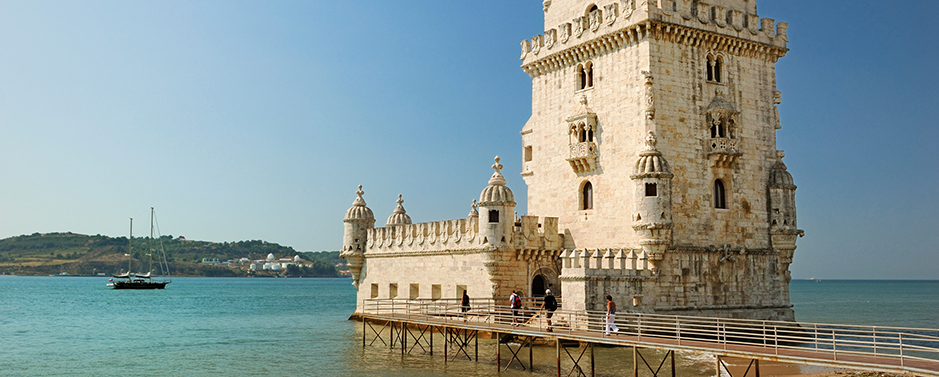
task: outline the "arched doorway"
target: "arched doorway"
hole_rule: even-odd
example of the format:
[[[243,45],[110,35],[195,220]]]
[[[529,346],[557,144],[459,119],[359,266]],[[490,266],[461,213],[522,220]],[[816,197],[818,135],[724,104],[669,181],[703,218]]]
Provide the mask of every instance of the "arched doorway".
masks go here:
[[[547,285],[544,277],[539,274],[534,277],[531,284],[531,293],[533,297],[544,297],[546,288]]]

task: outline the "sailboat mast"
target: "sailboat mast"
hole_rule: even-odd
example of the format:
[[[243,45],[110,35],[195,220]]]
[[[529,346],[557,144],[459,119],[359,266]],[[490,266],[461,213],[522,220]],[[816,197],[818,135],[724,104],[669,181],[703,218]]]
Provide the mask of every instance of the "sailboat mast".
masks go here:
[[[128,245],[128,269],[127,271],[129,275],[131,271],[132,246],[132,231],[133,227],[132,224],[133,220],[134,219],[130,218],[130,227]]]
[[[154,208],[151,206],[150,237],[148,244],[149,250],[148,249],[149,257],[149,267],[148,276],[153,272],[152,264],[153,248],[152,243],[154,235]]]

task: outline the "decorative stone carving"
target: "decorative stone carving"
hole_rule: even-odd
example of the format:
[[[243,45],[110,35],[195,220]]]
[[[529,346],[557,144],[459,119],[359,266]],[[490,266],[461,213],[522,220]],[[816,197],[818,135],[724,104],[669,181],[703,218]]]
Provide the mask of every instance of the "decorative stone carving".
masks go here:
[[[730,23],[736,31],[742,31],[744,27],[745,17],[743,12],[739,10],[731,10],[729,14],[730,19]]]
[[[727,26],[727,8],[723,6],[714,6],[713,11],[714,12],[713,17],[714,22],[720,27],[722,28]]]
[[[537,35],[531,38],[532,51],[535,55],[539,54],[540,51],[543,44],[543,35]]]
[[[557,31],[556,29],[553,29],[545,31],[544,36],[544,43],[546,48],[549,49],[553,48],[556,43],[557,39]]]
[[[543,3],[543,11],[546,12],[547,12],[552,2],[551,0],[544,0]]]
[[[738,150],[736,137],[737,117],[738,113],[735,107],[723,97],[723,92],[719,89],[715,91],[715,95],[707,109],[706,116],[706,124],[710,138],[708,148],[708,156],[714,163],[714,167],[720,168],[733,166],[738,157],[742,155]]]
[[[644,76],[645,85],[645,103],[646,107],[645,111],[646,119],[650,120],[654,120],[655,110],[655,98],[653,89],[654,79],[653,75],[648,71],[641,71]]]
[[[602,21],[602,17],[600,9],[596,9],[588,13],[588,21],[590,30],[596,32],[599,28]]]
[[[527,56],[531,49],[531,43],[530,41],[526,39],[527,40],[523,40],[520,42],[521,48],[521,53],[520,60],[524,60],[526,56]]]
[[[774,107],[773,105],[774,110],[775,120],[775,129],[782,129],[781,124],[778,106],[781,102],[781,91],[775,89],[773,99]]]
[[[585,17],[578,17],[574,19],[573,19],[572,23],[573,27],[573,35],[579,39],[582,35],[584,31]]]
[[[635,4],[636,6],[635,0],[622,0],[622,7],[621,5],[622,11],[622,17],[624,20],[629,18],[635,9]]]
[[[759,33],[760,24],[759,16],[754,14],[747,14],[746,18],[747,22],[746,26],[750,33],[755,35]]]
[[[559,35],[559,39],[561,43],[566,43],[569,39],[571,35],[571,23],[564,23],[558,26]]]
[[[711,18],[711,5],[706,3],[698,2],[695,9],[697,16],[697,18],[701,23],[706,24],[710,22]]]
[[[615,3],[611,3],[604,7],[605,13],[605,21],[608,26],[612,26],[616,19],[618,14],[618,8],[617,10],[619,4]]]
[[[581,96],[580,105],[574,115],[566,119],[569,126],[570,153],[567,159],[575,173],[579,174],[594,171],[597,165],[598,151],[597,144],[593,142],[594,136],[597,130],[597,115],[587,105],[587,100],[586,96]]]
[[[674,15],[675,11],[675,0],[659,0],[659,8],[664,15],[669,16]],[[628,18],[628,16],[624,15],[624,18]]]
[[[761,21],[761,29],[765,35],[771,38],[775,38],[775,32],[774,28],[775,20],[768,18],[762,18]]]
[[[789,24],[785,22],[778,22],[776,26],[776,32],[777,36],[781,38],[784,42],[788,42],[787,31],[788,26]]]
[[[678,0],[677,7],[678,7],[678,11],[682,18],[686,20],[691,20],[693,16],[692,11],[692,0]]]

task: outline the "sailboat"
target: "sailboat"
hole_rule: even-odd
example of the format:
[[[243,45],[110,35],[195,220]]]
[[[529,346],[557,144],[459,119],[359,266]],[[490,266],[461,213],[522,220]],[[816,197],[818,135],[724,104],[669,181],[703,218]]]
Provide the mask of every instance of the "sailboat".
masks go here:
[[[114,274],[108,285],[116,289],[164,289],[166,285],[170,283],[168,264],[162,242],[160,238],[159,249],[158,264],[162,273],[162,278],[159,280],[154,280],[152,276],[153,270],[153,260],[154,250],[152,245],[154,238],[154,225],[155,213],[153,207],[151,207],[151,223],[149,255],[149,270],[144,274],[132,272],[131,263],[133,219],[130,219],[130,234],[128,246],[128,268],[127,272],[119,274]],[[120,279],[115,281],[113,278]]]

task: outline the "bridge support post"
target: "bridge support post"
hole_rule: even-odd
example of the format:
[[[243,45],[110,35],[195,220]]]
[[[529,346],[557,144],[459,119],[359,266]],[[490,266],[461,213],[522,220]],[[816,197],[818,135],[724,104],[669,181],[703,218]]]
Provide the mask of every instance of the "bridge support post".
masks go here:
[[[497,347],[496,345],[497,351],[497,364],[497,372],[501,372],[501,337],[499,333],[495,331],[495,336],[497,340]]]

